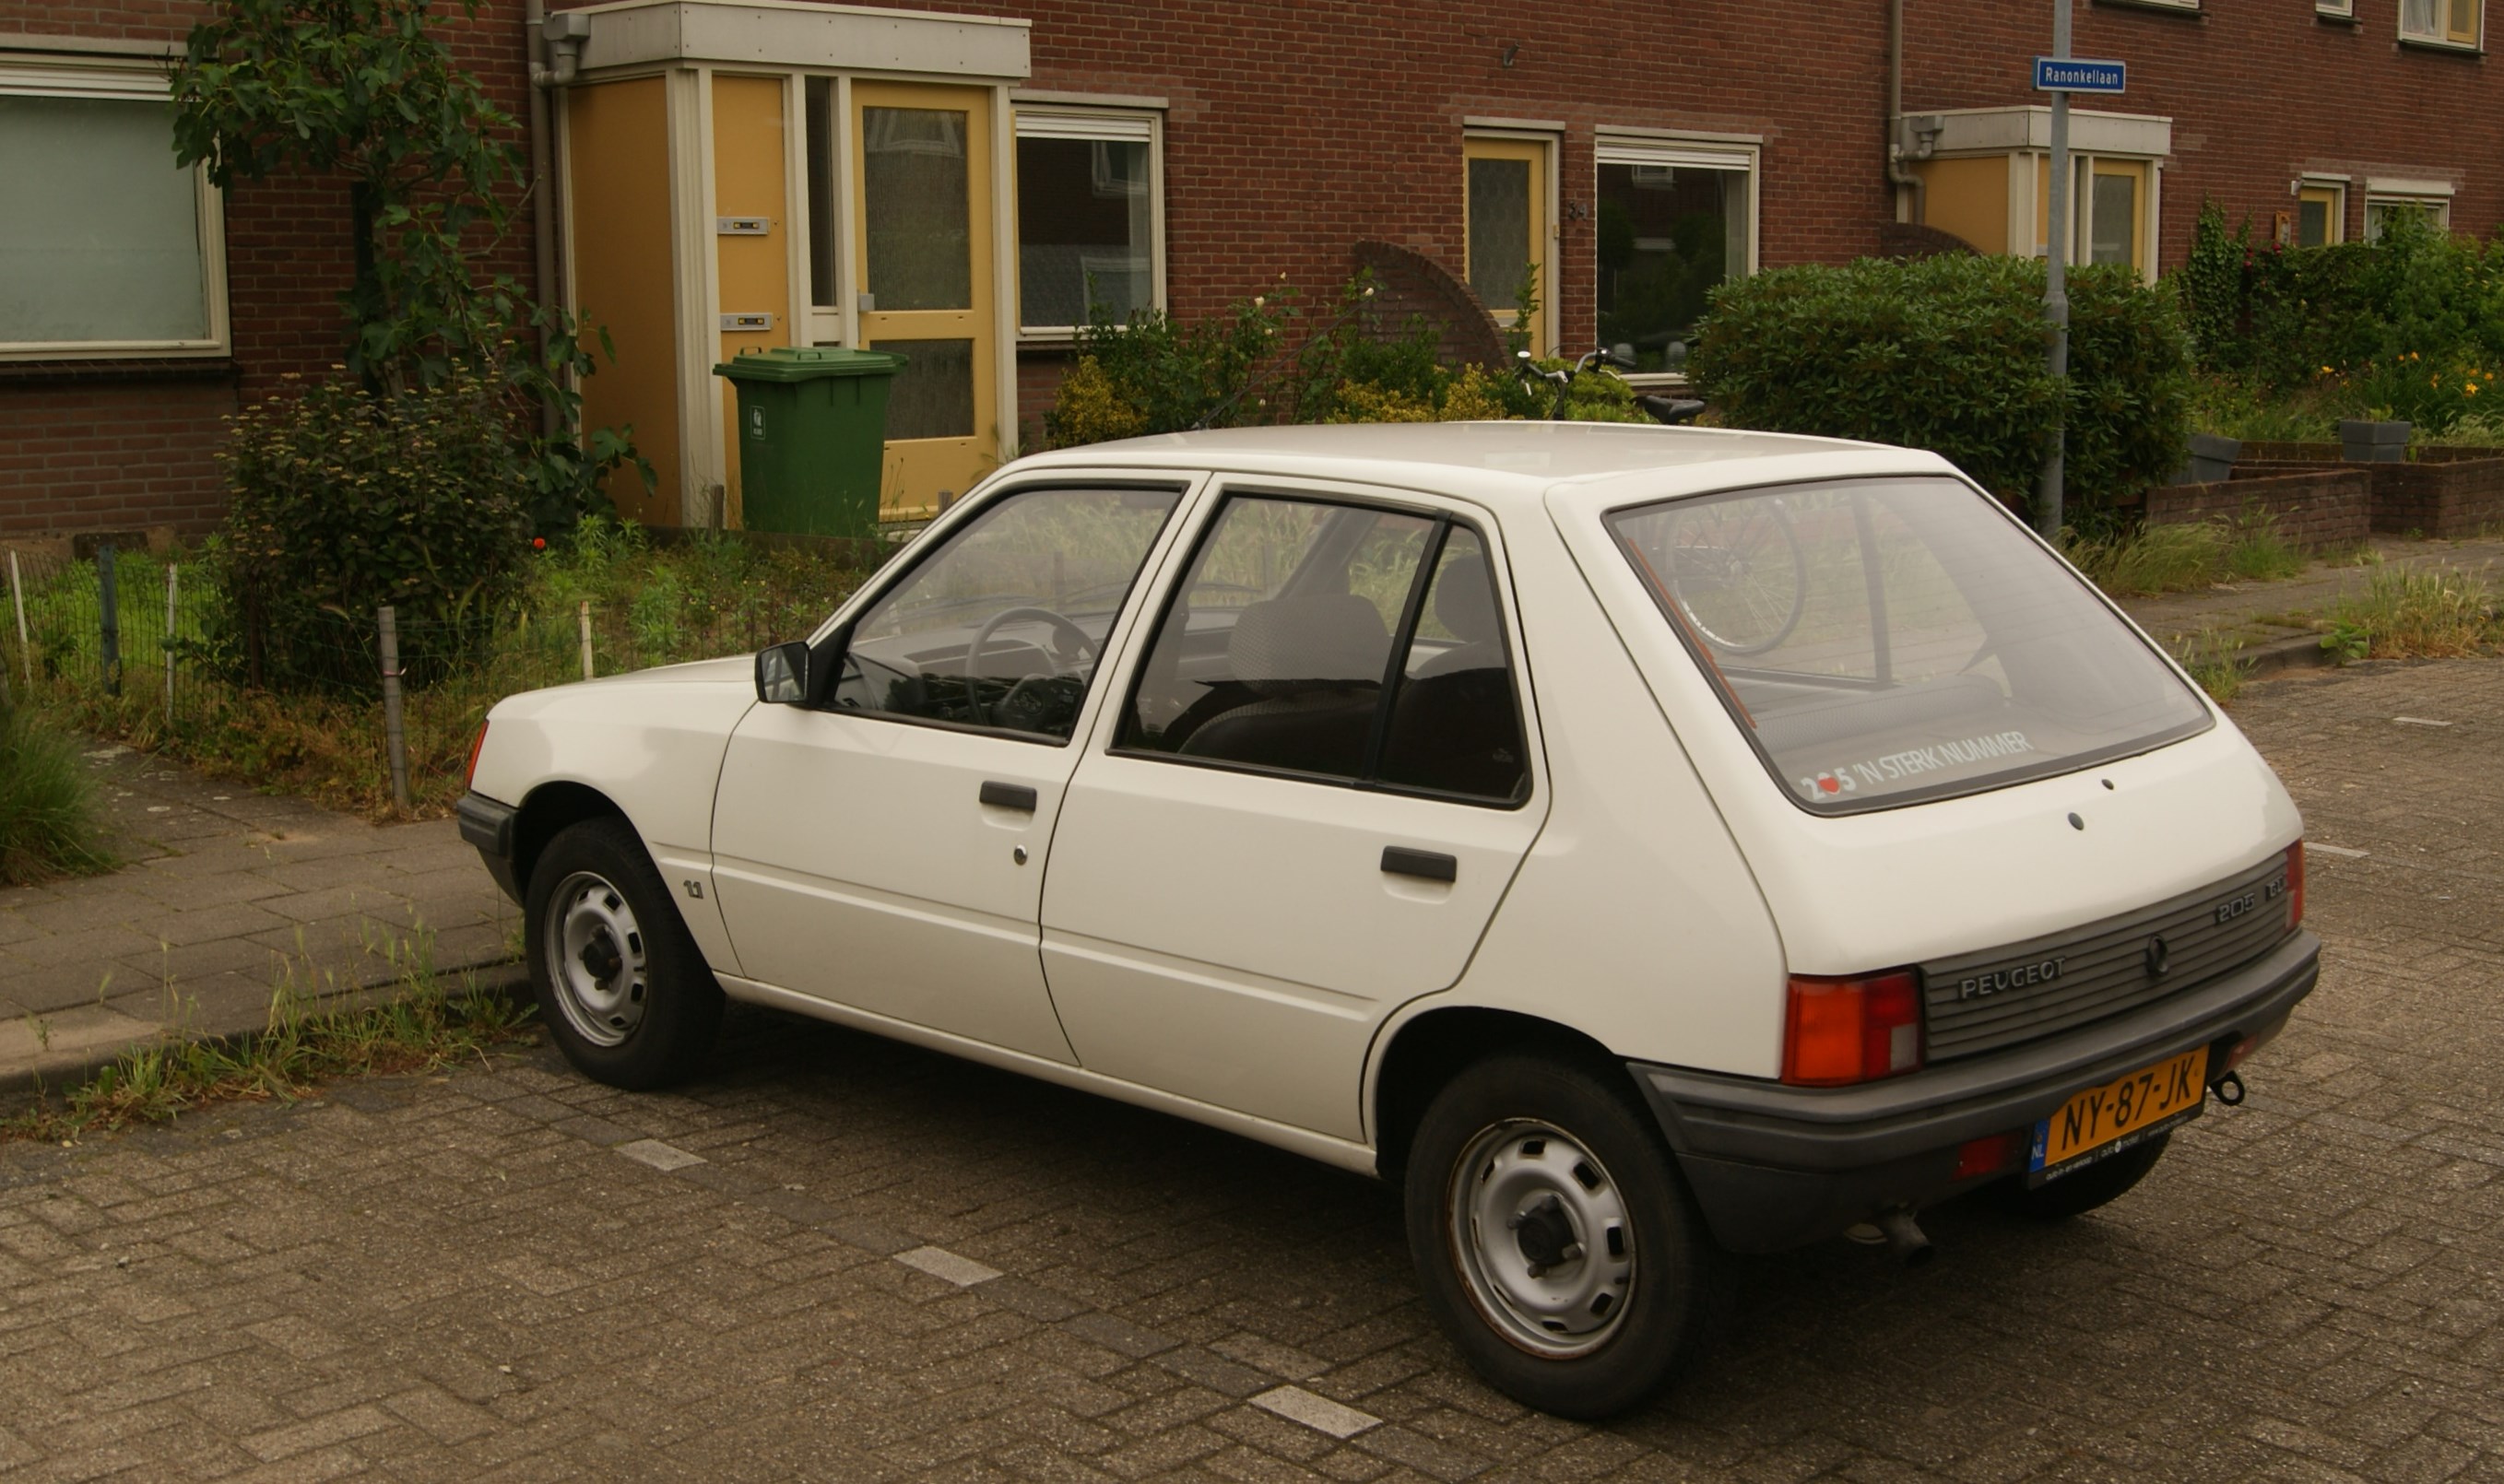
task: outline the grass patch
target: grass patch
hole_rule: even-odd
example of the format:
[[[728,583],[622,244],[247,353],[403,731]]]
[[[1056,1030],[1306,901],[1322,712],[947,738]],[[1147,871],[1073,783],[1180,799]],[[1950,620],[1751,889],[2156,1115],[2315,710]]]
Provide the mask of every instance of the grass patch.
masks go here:
[[[2343,594],[2326,621],[2324,646],[2344,659],[2446,658],[2479,655],[2504,644],[2504,613],[2485,574],[2443,566],[2409,569],[2384,566],[2372,571],[2362,592]]]
[[[2251,673],[2242,654],[2245,642],[2239,637],[2223,635],[2210,627],[2195,637],[2177,635],[2171,645],[2189,676],[2219,706],[2231,704]]]
[[[595,674],[605,675],[682,661],[736,655],[808,634],[866,578],[869,569],[836,550],[764,545],[719,534],[658,545],[640,527],[594,520],[566,541],[533,557],[524,596],[513,608],[481,621],[486,631],[461,649],[477,658],[407,692],[404,709],[413,809],[403,816],[393,808],[380,700],[368,692],[259,689],[221,674],[178,644],[176,705],[167,711],[161,679],[164,583],[161,565],[122,577],[122,683],[121,696],[108,695],[97,654],[95,579],[89,566],[62,567],[27,583],[36,657],[35,703],[54,725],[187,762],[203,773],[378,819],[447,815],[460,795],[470,743],[487,709],[506,695],[581,679],[581,604],[590,604]],[[186,637],[219,600],[212,564],[185,563],[180,572]],[[343,618],[335,642],[358,650],[366,673],[379,673],[371,615]]]
[[[2115,596],[2146,596],[2204,588],[2225,581],[2275,581],[2298,575],[2310,565],[2311,557],[2279,534],[2274,516],[2253,510],[2238,517],[2193,524],[2149,525],[2099,536],[2064,532],[2063,553],[2102,589]]]
[[[226,1041],[184,1039],[177,1035],[124,1053],[73,1089],[41,1096],[33,1107],[0,1122],[0,1139],[63,1141],[136,1125],[167,1122],[202,1107],[236,1101],[296,1101],[329,1081],[350,1077],[423,1073],[467,1060],[529,1033],[531,1011],[499,991],[480,991],[466,974],[457,988],[448,988],[432,973],[422,942],[393,950],[401,970],[389,999],[364,1006],[324,1007],[312,993],[308,975],[292,971],[274,987],[265,1024],[260,1032]]]
[[[111,869],[116,860],[106,845],[93,789],[73,739],[44,725],[26,709],[0,701],[0,886],[17,885],[68,874],[90,874]]]

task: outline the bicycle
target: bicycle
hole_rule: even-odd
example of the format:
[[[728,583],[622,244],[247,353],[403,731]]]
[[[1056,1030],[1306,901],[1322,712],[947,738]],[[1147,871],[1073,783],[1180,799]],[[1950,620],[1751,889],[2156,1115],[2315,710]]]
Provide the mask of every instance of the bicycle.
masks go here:
[[[1777,497],[1708,501],[1671,516],[1654,567],[1689,629],[1715,651],[1740,658],[1762,654],[1779,646],[1794,631],[1804,611],[1806,593],[1805,557],[1782,500]],[[1570,390],[1575,379],[1597,368],[1610,375],[1634,365],[1603,345],[1555,369],[1540,369],[1526,351],[1516,353],[1516,375],[1556,389],[1549,420],[1570,420]],[[1705,408],[1703,401],[1638,393],[1634,400],[1654,420],[1668,427],[1689,423]]]

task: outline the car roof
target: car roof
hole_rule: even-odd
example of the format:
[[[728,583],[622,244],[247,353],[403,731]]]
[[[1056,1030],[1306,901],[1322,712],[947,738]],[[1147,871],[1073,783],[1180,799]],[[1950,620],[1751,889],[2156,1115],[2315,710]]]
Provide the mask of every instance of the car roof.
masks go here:
[[[1879,444],[1792,434],[1647,425],[1513,421],[1259,427],[1153,435],[1093,444],[1027,457],[1010,467],[1018,472],[1066,468],[1203,469],[1269,476],[1332,478],[1450,493],[1493,504],[1535,503],[1559,485],[1646,486],[1662,496],[1806,478],[1935,470],[1947,467],[1936,456]]]

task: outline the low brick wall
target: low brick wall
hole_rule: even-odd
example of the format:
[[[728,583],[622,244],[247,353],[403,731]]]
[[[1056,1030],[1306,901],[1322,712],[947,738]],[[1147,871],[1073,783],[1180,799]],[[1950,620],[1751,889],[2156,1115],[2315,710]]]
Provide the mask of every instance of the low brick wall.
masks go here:
[[[2374,533],[2451,539],[2470,536],[2504,526],[2504,458],[2491,448],[2424,450],[2428,457],[2408,463],[2361,464],[2239,460],[2234,471],[2238,484],[2282,478],[2301,473],[2345,470],[2367,473],[2372,484],[2370,524]]]
[[[2238,463],[2336,463],[2344,460],[2343,444],[2333,441],[2266,441],[2248,440],[2242,443]],[[2504,457],[2504,449],[2480,445],[2422,445],[2410,448],[2408,462],[2426,463],[2456,463]]]
[[[2262,512],[2274,517],[2279,535],[2303,549],[2315,551],[2352,546],[2364,540],[2372,529],[2375,480],[2363,465],[2341,467],[2310,467],[2229,481],[2162,487],[2147,492],[2144,516],[2148,524],[2187,524]]]

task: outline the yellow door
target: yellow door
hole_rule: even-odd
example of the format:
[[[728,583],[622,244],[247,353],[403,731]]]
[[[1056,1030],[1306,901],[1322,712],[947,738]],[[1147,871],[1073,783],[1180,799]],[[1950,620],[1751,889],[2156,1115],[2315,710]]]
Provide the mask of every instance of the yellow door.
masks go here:
[[[2295,235],[2298,245],[2311,247],[2336,244],[2344,240],[2344,193],[2332,187],[2304,187],[2300,193]]]
[[[1543,266],[1552,256],[1553,233],[1548,218],[1548,145],[1537,140],[1472,138],[1465,141],[1465,219],[1467,281],[1500,328],[1512,328],[1518,320],[1518,293],[1526,281],[1541,304],[1530,329],[1529,347],[1535,355],[1547,355],[1551,347],[1545,328],[1554,294]]]
[[[991,95],[987,89],[935,86],[857,83],[852,86],[855,246],[860,263],[859,338],[868,349],[897,352],[909,359],[890,390],[882,509],[888,519],[922,518],[937,512],[942,493],[960,494],[999,463],[993,241]]]
[[[2100,158],[2093,160],[2085,259],[2096,263],[2126,263],[2146,272],[2146,202],[2149,166],[2143,162]]]

